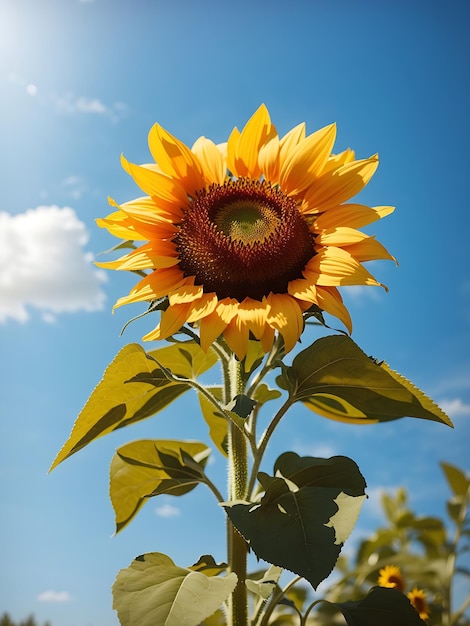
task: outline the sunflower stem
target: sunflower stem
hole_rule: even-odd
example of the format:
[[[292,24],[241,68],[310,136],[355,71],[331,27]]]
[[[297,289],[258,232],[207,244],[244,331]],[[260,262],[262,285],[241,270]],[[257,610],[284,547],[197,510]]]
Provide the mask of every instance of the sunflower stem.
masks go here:
[[[246,542],[230,521],[227,521],[228,558],[230,570],[236,573],[238,581],[230,601],[230,626],[248,626],[248,612],[246,580],[247,566],[247,549]],[[229,501],[246,499],[248,473],[248,462],[246,437],[231,420],[229,424],[228,461],[229,465],[228,484]],[[246,381],[243,375],[242,364],[232,356],[227,367],[224,367],[225,381],[225,399],[227,403],[244,391]]]

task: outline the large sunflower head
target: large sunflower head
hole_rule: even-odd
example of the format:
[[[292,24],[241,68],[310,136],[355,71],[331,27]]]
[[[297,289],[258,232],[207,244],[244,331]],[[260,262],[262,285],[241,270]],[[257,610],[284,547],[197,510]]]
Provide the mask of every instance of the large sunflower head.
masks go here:
[[[109,200],[117,210],[97,223],[119,238],[138,242],[138,248],[116,261],[100,263],[100,267],[145,272],[145,277],[115,306],[142,301],[167,300],[159,325],[145,336],[143,340],[166,339],[187,324],[198,326],[201,345],[205,350],[221,335],[239,359],[245,356],[250,336],[260,341],[264,350],[269,351],[277,332],[283,337],[286,352],[293,348],[302,333],[305,312],[313,308],[335,315],[351,332],[351,319],[338,290],[341,285],[380,285],[361,263],[369,260],[393,258],[375,238],[356,230],[388,214],[394,209],[388,206],[370,207],[346,202],[365,186],[377,168],[378,156],[356,161],[353,150],[332,155],[336,125],[330,125],[307,136],[302,123],[280,138],[263,104],[249,120],[241,132],[235,127],[225,144],[217,145],[203,136],[190,148],[157,124],[149,132],[149,148],[155,163],[136,166],[122,157],[122,165],[146,195],[121,205]]]

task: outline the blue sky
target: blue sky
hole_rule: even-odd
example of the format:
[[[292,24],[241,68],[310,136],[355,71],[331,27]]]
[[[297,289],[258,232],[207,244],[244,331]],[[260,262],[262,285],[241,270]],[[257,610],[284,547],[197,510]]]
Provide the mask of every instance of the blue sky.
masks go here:
[[[116,626],[119,621],[112,610],[110,588],[117,571],[143,551],[162,551],[184,567],[208,551],[223,560],[223,515],[202,486],[180,500],[163,497],[150,501],[128,528],[114,538],[113,512],[108,497],[108,467],[116,446],[140,438],[209,438],[189,395],[153,419],[101,439],[47,475],[47,469],[69,433],[74,420],[107,365],[125,343],[136,341],[151,328],[147,318],[136,323],[120,338],[123,322],[144,309],[134,305],[110,314],[113,302],[128,291],[134,278],[93,268],[93,256],[115,244],[111,237],[94,225],[94,218],[108,214],[107,195],[121,202],[135,197],[137,189],[118,164],[121,151],[133,162],[148,162],[147,132],[156,120],[190,145],[202,133],[220,143],[236,124],[241,128],[261,102],[265,102],[280,133],[305,120],[309,132],[335,121],[338,125],[336,152],[351,146],[360,159],[379,152],[380,168],[359,199],[369,205],[393,204],[397,212],[368,229],[399,259],[399,269],[391,263],[374,263],[373,273],[391,289],[388,294],[375,288],[342,290],[354,321],[353,337],[366,353],[385,360],[433,397],[454,419],[455,430],[433,423],[407,419],[371,428],[334,424],[299,407],[281,424],[263,469],[270,471],[275,457],[284,450],[322,456],[342,453],[355,459],[366,478],[371,496],[363,508],[357,534],[367,532],[381,521],[378,502],[381,489],[406,485],[414,508],[421,514],[443,514],[447,489],[437,463],[443,459],[469,470],[470,400],[470,290],[467,189],[470,130],[468,114],[470,5],[465,1],[294,1],[88,0],[4,0],[0,4],[0,152],[1,172],[0,223],[0,371],[1,375],[0,474],[3,513],[0,517],[0,608],[19,620],[31,613],[55,626]],[[210,466],[211,476],[223,489],[226,471],[219,457]]]

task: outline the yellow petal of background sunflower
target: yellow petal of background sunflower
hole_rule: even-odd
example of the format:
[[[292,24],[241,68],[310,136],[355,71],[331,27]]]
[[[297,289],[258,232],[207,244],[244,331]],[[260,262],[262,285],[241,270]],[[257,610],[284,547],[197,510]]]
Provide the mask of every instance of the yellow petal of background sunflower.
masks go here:
[[[378,157],[375,155],[368,159],[356,161],[325,173],[320,176],[311,187],[304,192],[304,203],[306,207],[305,213],[322,212],[343,203],[361,191],[369,181],[376,170],[378,165]]]
[[[283,336],[286,352],[292,350],[299,338],[303,330],[303,319],[301,310],[299,305],[294,298],[287,294],[276,294],[270,293],[267,299],[270,308],[268,312],[266,321],[271,327],[279,332]]]
[[[148,136],[148,142],[150,151],[154,159],[164,173],[179,180],[181,184],[189,195],[193,195],[198,190],[204,188],[205,184],[204,175],[201,166],[197,157],[186,145],[171,134],[158,124],[155,124],[151,129]]]
[[[280,184],[282,189],[285,193],[294,195],[308,188],[316,179],[319,175],[330,154],[333,147],[336,135],[336,125],[332,124],[317,131],[307,137],[293,148],[284,161],[281,166],[280,177]]]
[[[223,185],[226,175],[226,164],[221,151],[219,149],[215,144],[215,143],[205,137],[201,136],[196,141],[192,147],[192,151],[197,157],[203,170],[206,184],[208,185],[215,183]]]

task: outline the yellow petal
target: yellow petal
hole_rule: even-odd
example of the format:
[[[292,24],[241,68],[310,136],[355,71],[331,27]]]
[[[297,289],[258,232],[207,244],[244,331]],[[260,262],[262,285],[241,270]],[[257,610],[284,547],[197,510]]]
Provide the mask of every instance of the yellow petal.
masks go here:
[[[150,151],[155,161],[165,174],[173,178],[178,179],[185,190],[189,195],[193,195],[198,190],[204,188],[205,184],[204,175],[201,166],[197,157],[186,145],[171,134],[158,124],[155,124],[151,129],[148,136],[148,142]]]
[[[223,332],[224,338],[229,347],[239,360],[242,360],[246,355],[248,347],[249,331],[247,325],[241,322],[240,318],[237,315],[227,326]]]
[[[361,204],[344,204],[331,208],[317,216],[313,224],[313,230],[317,232],[321,230],[343,226],[347,226],[353,228],[359,228],[367,225],[390,214],[394,211],[394,207],[386,206],[369,207]]]
[[[184,187],[178,182],[166,175],[138,165],[131,163],[122,155],[121,158],[121,164],[123,168],[134,180],[139,187],[147,194],[155,198],[185,206],[187,203],[187,194]]]
[[[248,121],[237,138],[237,133],[232,132],[228,144],[228,154],[229,168],[233,174],[239,177],[246,177],[257,178],[261,175],[261,171],[258,161],[258,157],[261,146],[265,143],[266,139],[271,136],[272,126],[268,110],[263,103]]]
[[[321,286],[362,285],[369,285],[382,286],[352,255],[342,248],[332,247],[321,248],[318,252],[309,262],[303,272],[304,277]]]
[[[282,190],[289,194],[294,195],[304,190],[311,185],[319,175],[331,152],[336,136],[336,125],[332,124],[313,133],[306,138],[294,147],[287,156],[281,168],[280,177],[280,183]]]
[[[241,323],[245,324],[255,337],[257,340],[263,335],[265,329],[268,306],[266,299],[264,297],[262,302],[249,298],[245,298],[240,304],[238,308],[238,316]]]
[[[187,322],[192,323],[197,321],[211,314],[215,309],[218,303],[218,299],[215,293],[210,293],[208,294],[204,294],[198,299],[193,302],[189,313]]]
[[[120,211],[118,211],[109,215],[105,218],[100,218],[96,219],[96,222],[99,227],[107,229],[113,236],[126,240],[130,240],[134,241],[141,240],[146,240],[147,238],[135,231],[132,221],[129,217]]]
[[[169,294],[169,302],[170,306],[191,302],[201,297],[203,293],[203,288],[200,286],[194,286],[194,279],[192,276],[190,281],[187,278],[185,284],[184,284],[173,291]]]
[[[266,143],[261,146],[259,154],[259,163],[262,174],[267,181],[273,184],[277,183],[279,178],[279,154],[280,144],[278,135],[275,132],[266,142]]]
[[[384,260],[395,260],[385,248],[382,244],[377,241],[373,236],[369,236],[355,229],[344,227],[339,227],[325,230],[317,235],[316,244],[346,248],[347,252],[360,262],[383,259]]]
[[[315,241],[316,244],[336,246],[344,246],[356,243],[362,241],[369,236],[355,229],[347,227],[339,227],[335,228],[332,228],[319,232]]]
[[[341,296],[335,287],[326,287],[318,286],[313,280],[305,279],[297,279],[290,282],[288,286],[289,293],[296,298],[317,305],[324,311],[340,319],[351,334],[352,330],[352,323],[350,315],[347,309],[344,305]]]
[[[265,353],[269,351],[272,346],[274,341],[275,331],[272,327],[266,324],[263,334],[260,338],[261,345]]]
[[[280,141],[280,154],[281,164],[283,164],[285,160],[288,156],[298,144],[304,140],[306,136],[306,126],[304,122],[299,124],[284,135]]]
[[[109,269],[135,271],[149,269],[171,267],[178,264],[176,246],[171,242],[157,241],[153,241],[144,245],[124,256],[114,261],[106,262],[95,262],[98,267]]]
[[[301,310],[298,304],[294,298],[287,294],[274,294],[270,293],[267,299],[270,307],[267,316],[267,322],[271,327],[279,332],[283,336],[286,352],[292,350],[299,338],[303,330],[303,319]]]
[[[215,309],[208,315],[201,319],[200,326],[200,340],[202,349],[207,352],[212,344],[223,332],[227,326],[237,313],[239,303],[234,299],[227,298],[220,301]]]
[[[148,223],[165,223],[170,224],[174,222],[179,222],[182,216],[182,207],[174,201],[164,201],[154,197],[144,196],[122,204],[119,207],[122,211],[134,219]],[[187,205],[187,201],[183,204]]]
[[[196,154],[203,170],[206,184],[208,185],[215,183],[223,185],[226,175],[226,164],[222,153],[214,142],[202,136],[198,138],[192,147],[192,152]]]
[[[185,280],[183,273],[176,267],[157,269],[143,279],[130,291],[129,295],[121,298],[117,301],[114,308],[130,303],[142,301],[149,301],[167,296],[169,292],[180,286]]]
[[[237,149],[238,143],[240,136],[240,132],[236,126],[229,136],[228,140],[226,144],[226,155],[227,165],[229,170],[231,174],[236,174]]]
[[[396,260],[379,241],[376,240],[375,237],[371,236],[358,243],[348,246],[346,250],[360,262],[365,262],[375,260],[392,260],[398,265]]]
[[[305,213],[314,212],[323,212],[328,209],[332,208],[346,201],[361,191],[368,182],[376,170],[378,165],[378,157],[375,155],[367,159],[353,162],[332,170],[320,176],[310,188],[305,191],[304,196],[306,207]]]
[[[181,329],[186,324],[192,304],[190,301],[185,303],[171,306],[162,313],[159,329],[159,338],[164,339],[172,335]],[[146,340],[146,336],[142,339]]]

